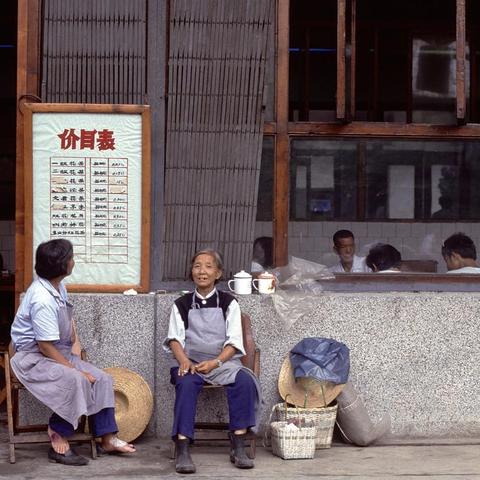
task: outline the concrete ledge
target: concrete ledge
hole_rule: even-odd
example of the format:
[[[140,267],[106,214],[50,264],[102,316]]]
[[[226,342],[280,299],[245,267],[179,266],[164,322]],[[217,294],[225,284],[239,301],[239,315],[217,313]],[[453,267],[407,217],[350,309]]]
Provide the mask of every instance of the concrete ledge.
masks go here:
[[[328,292],[309,298],[310,312],[290,327],[283,324],[273,305],[273,298],[256,295],[240,298],[241,309],[251,315],[256,342],[261,349],[261,381],[265,402],[262,425],[267,422],[272,405],[278,402],[277,381],[281,363],[292,347],[305,336],[321,336],[334,338],[348,345],[351,352],[351,378],[363,396],[367,407],[374,419],[387,412],[391,415],[393,439],[469,438],[480,437],[480,345],[478,341],[478,320],[480,316],[480,293],[338,293]],[[170,308],[178,293],[130,296],[100,294],[72,294],[79,332],[93,362],[102,367],[117,365],[127,367],[141,374],[151,386],[156,398],[156,409],[149,430],[160,436],[169,437],[172,419],[174,391],[170,384],[167,357],[162,353],[161,343],[166,335]],[[198,419],[220,419],[226,417],[224,399],[209,396],[198,401]]]

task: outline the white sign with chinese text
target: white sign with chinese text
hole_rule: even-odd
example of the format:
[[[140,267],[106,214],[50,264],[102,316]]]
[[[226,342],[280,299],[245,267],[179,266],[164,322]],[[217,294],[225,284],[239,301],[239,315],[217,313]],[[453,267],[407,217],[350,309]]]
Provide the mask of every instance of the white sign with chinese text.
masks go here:
[[[141,189],[142,167],[142,118],[141,114],[117,113],[44,113],[38,112],[33,114],[32,124],[33,198],[33,244],[34,252],[39,243],[54,238],[66,238],[73,243],[76,266],[71,276],[66,279],[68,283],[92,285],[101,284],[136,284],[140,283],[141,263],[141,245],[142,193]]]

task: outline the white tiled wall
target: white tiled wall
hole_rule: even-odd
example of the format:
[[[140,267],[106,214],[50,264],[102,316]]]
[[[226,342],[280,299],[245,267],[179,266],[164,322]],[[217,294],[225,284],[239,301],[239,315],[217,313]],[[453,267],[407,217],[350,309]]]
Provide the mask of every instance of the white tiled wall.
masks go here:
[[[11,271],[15,271],[15,221],[0,221],[0,252],[2,255],[4,262],[4,268],[5,268]]]
[[[332,250],[332,236],[337,230],[344,229],[350,230],[355,234],[358,255],[365,256],[368,252],[369,248],[377,243],[390,243],[400,251],[403,259],[430,259],[437,260],[439,273],[447,270],[440,252],[443,241],[452,234],[460,231],[471,237],[476,245],[478,254],[480,259],[480,223],[419,223],[343,222],[289,222],[289,254],[329,266],[336,264],[339,260]],[[272,236],[272,224],[268,222],[256,222],[256,236]]]

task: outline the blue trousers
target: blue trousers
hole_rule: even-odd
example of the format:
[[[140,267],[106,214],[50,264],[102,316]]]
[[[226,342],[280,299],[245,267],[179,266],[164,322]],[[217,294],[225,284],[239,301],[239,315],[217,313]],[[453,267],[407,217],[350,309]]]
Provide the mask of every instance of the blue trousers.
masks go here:
[[[109,433],[118,433],[118,428],[115,419],[114,412],[114,408],[104,408],[97,413],[89,416],[89,422],[90,430],[97,438]],[[69,437],[73,435],[75,427],[55,413],[53,413],[49,421],[50,428],[59,434],[64,437]]]
[[[178,376],[178,367],[171,368],[171,383],[175,385],[176,397],[175,396],[174,419],[172,433],[172,439],[180,434],[193,440],[194,436],[194,426],[197,401],[198,395],[206,382],[197,374],[187,374],[184,376]],[[255,425],[255,404],[257,397],[256,387],[253,380],[249,374],[241,370],[237,374],[234,383],[225,385],[229,410],[229,427],[231,431],[249,428]]]

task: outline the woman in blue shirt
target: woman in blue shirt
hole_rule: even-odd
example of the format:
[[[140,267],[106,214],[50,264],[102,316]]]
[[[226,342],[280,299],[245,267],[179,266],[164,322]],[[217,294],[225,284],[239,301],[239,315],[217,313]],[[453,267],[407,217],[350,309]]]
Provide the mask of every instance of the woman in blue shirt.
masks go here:
[[[63,281],[66,276],[70,275],[75,265],[72,245],[68,240],[56,239],[40,244],[37,249],[35,269],[38,277],[28,289],[16,314],[11,330],[11,337],[15,353],[11,361],[12,370],[23,385],[40,401],[54,412],[49,421],[48,432],[52,445],[48,455],[49,461],[70,465],[84,465],[88,463],[87,459],[79,455],[70,446],[67,438],[74,433],[81,415],[89,415],[95,437],[101,437],[101,452],[110,453],[116,452],[130,453],[135,451],[135,447],[119,439],[116,435],[118,428],[115,422],[113,380],[109,375],[80,358],[80,348],[72,317],[72,305],[68,302],[67,293]]]

